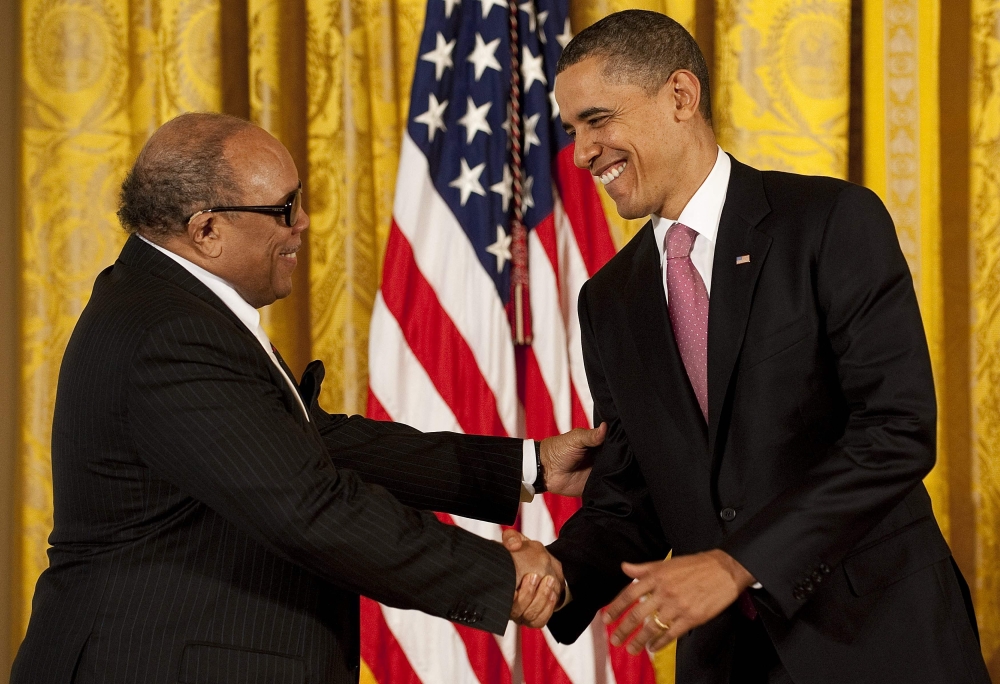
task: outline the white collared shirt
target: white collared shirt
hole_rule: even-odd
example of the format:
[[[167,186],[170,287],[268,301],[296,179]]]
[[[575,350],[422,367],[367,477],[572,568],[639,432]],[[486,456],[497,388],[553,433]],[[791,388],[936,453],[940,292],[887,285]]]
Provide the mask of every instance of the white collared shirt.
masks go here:
[[[223,302],[250,331],[260,343],[264,350],[285,379],[297,400],[306,418],[310,420],[309,414],[292,379],[285,373],[272,349],[271,342],[260,324],[260,314],[254,307],[244,300],[228,282],[185,258],[152,242],[140,235],[136,236],[173,260],[190,273],[220,298]],[[524,440],[522,451],[522,483],[524,491],[523,500],[530,501],[535,493],[533,486],[538,476],[534,440]]]
[[[181,256],[154,243],[140,235],[136,235],[142,240],[173,260],[190,273],[213,292],[253,334],[291,389],[307,420],[311,420],[308,412],[298,392],[296,385],[281,366],[273,350],[269,339],[260,323],[260,314],[254,307],[244,300],[230,284],[223,279]]]
[[[669,304],[666,280],[664,239],[669,228],[677,221],[698,233],[691,254],[691,260],[704,282],[710,298],[713,263],[717,236],[721,215],[726,198],[731,171],[731,159],[720,147],[715,165],[705,180],[688,202],[678,218],[674,220],[652,215],[654,234],[660,255],[661,277],[665,295]]]

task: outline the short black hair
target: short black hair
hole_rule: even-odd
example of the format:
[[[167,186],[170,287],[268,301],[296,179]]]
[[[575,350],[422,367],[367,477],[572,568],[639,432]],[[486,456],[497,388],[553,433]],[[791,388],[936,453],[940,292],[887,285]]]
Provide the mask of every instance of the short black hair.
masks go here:
[[[631,9],[614,13],[600,20],[582,31],[569,42],[558,61],[557,74],[589,57],[598,56],[607,59],[605,75],[642,87],[650,94],[658,92],[674,72],[682,68],[693,73],[701,85],[700,113],[707,123],[711,124],[711,97],[708,66],[701,50],[694,38],[681,24],[666,15],[648,10]]]
[[[200,209],[214,206],[239,204],[240,193],[234,171],[225,154],[225,141],[253,125],[243,119],[216,113],[186,113],[164,124],[147,142],[121,185],[118,219],[128,234],[140,232],[150,240],[184,232],[189,216]]]

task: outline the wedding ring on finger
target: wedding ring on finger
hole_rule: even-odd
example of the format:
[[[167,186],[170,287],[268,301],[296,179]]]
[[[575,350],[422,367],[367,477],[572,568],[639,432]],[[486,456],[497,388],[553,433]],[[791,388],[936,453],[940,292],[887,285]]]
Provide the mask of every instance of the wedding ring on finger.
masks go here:
[[[664,632],[668,632],[670,630],[670,626],[668,623],[664,623],[659,617],[658,612],[654,611],[650,616],[651,621]]]

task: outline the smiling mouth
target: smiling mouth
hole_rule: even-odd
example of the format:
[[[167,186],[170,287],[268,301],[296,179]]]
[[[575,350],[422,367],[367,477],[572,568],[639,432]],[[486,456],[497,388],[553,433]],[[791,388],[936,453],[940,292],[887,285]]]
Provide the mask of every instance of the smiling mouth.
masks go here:
[[[624,161],[618,164],[615,164],[610,167],[602,174],[598,177],[601,183],[606,186],[620,176],[627,166],[627,161]]]
[[[301,245],[286,249],[279,252],[279,256],[285,258],[291,259],[295,259],[297,253],[300,249]]]

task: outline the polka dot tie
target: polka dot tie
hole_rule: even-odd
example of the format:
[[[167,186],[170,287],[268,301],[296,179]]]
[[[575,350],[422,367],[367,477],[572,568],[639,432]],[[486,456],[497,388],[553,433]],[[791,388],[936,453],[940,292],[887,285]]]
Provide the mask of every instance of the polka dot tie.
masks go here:
[[[667,256],[665,264],[670,318],[676,342],[685,368],[703,415],[707,421],[708,411],[707,346],[709,299],[706,287],[690,257],[697,235],[692,228],[676,222],[666,233],[664,249]]]

